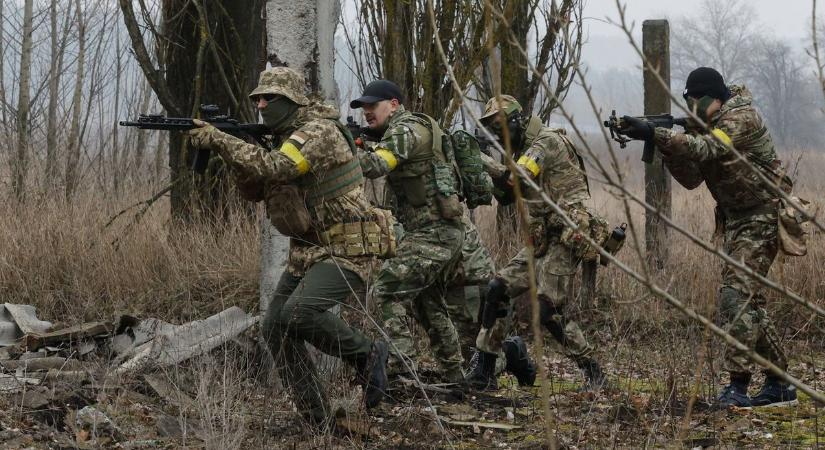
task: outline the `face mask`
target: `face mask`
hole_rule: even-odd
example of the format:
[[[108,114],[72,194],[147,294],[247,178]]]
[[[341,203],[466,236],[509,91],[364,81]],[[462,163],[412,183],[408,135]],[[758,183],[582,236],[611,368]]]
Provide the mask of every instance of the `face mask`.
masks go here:
[[[295,113],[298,109],[300,105],[293,102],[286,97],[279,96],[268,103],[266,107],[260,111],[264,124],[276,132],[284,132],[288,129],[294,118]]]
[[[700,118],[703,121],[707,122],[709,118],[706,116],[706,112],[709,107],[715,100],[714,98],[708,96],[704,96],[696,100],[695,98],[689,97],[686,98],[688,108],[692,111],[695,111],[696,116]]]

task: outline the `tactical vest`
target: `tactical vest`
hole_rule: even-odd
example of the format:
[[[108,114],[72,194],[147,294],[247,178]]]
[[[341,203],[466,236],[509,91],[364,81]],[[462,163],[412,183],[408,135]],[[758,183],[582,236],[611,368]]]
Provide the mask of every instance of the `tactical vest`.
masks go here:
[[[445,154],[443,147],[435,144],[437,139],[440,144],[443,134],[437,124],[433,130],[432,120],[427,116],[422,114],[404,113],[410,115],[402,118],[399,124],[424,127],[429,133],[422,133],[422,139],[417,144],[410,157],[388,175],[388,182],[396,197],[396,216],[406,230],[414,230],[426,224],[440,220],[458,220],[464,212],[458,197],[459,185],[454,166],[449,155]]]

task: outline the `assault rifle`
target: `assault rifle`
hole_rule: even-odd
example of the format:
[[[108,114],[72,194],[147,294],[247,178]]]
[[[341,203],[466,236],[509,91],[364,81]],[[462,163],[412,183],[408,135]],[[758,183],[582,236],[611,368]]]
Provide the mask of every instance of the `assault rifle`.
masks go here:
[[[620,144],[620,148],[625,148],[627,143],[633,140],[625,136],[621,131],[625,124],[616,115],[616,111],[613,110],[608,120],[604,121],[604,126],[610,130],[611,138]],[[636,116],[639,118],[653,124],[654,127],[671,128],[675,125],[686,127],[689,119],[685,117],[681,118],[675,118],[670,114],[660,114],[658,115]],[[643,153],[641,160],[646,163],[652,163],[654,154],[654,144],[652,140],[645,141]]]
[[[264,124],[252,123],[242,123],[226,115],[219,114],[219,108],[215,105],[200,105],[200,111],[203,116],[200,120],[207,122],[226,133],[241,138],[252,138],[262,146],[269,149],[271,140],[267,137],[274,133]],[[168,117],[157,114],[140,114],[137,121],[120,121],[119,125],[148,130],[171,130],[184,131],[197,128],[193,122],[194,118],[180,118]],[[205,172],[212,152],[208,149],[199,148],[193,163],[193,170],[200,174]]]
[[[357,141],[359,138],[363,142],[364,140],[376,142],[381,140],[382,135],[378,134],[373,130],[371,128],[362,126],[354,120],[353,116],[347,116],[346,126],[352,136],[356,141],[356,144],[360,146]]]

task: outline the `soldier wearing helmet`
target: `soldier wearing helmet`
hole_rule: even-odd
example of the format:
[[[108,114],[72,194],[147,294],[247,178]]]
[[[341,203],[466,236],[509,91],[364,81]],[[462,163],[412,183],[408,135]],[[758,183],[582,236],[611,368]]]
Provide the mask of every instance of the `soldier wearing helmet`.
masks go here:
[[[289,68],[277,67],[262,72],[257,86],[249,95],[267,126],[272,129],[278,147],[270,151],[224,133],[203,122],[188,134],[191,145],[216,150],[230,168],[243,196],[250,201],[265,201],[270,221],[281,233],[290,237],[288,261],[262,323],[262,331],[284,380],[300,412],[312,422],[324,426],[332,423],[333,418],[317,372],[306,350],[305,342],[331,355],[338,356],[355,367],[364,388],[367,407],[374,407],[384,398],[387,382],[385,369],[389,347],[381,339],[375,341],[328,310],[346,301],[354,293],[362,296],[367,275],[381,258],[392,255],[395,249],[391,215],[370,205],[362,189],[363,176],[350,134],[340,126],[338,109],[306,96],[303,75]]]
[[[531,178],[579,227],[569,227],[542,198],[540,193],[526,188],[521,190],[529,213],[529,230],[532,241],[541,322],[560,345],[565,355],[571,358],[583,372],[587,380],[584,390],[597,390],[605,385],[605,377],[600,366],[593,357],[594,348],[586,339],[570,307],[569,286],[582,258],[594,258],[597,253],[587,243],[582,233],[587,233],[597,242],[606,237],[607,225],[594,227],[590,224],[598,217],[583,204],[590,199],[588,183],[582,160],[575,147],[562,130],[545,127],[539,117],[523,115],[522,107],[516,99],[508,95],[493,97],[487,102],[482,121],[512,153],[520,172]],[[482,315],[482,327],[476,342],[478,352],[477,363],[467,379],[472,386],[483,387],[493,384],[496,356],[501,349],[507,326],[495,317],[506,317],[510,300],[528,291],[530,283],[528,276],[529,249],[524,248],[507,265],[496,273],[489,285]],[[504,185],[499,175],[497,187]]]

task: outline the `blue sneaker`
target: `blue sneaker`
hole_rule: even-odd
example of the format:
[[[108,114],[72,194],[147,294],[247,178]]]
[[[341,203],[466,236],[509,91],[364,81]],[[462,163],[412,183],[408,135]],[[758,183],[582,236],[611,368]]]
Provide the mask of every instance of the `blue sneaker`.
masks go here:
[[[751,402],[754,407],[761,406],[769,406],[773,407],[780,406],[794,406],[798,404],[796,389],[794,386],[782,382],[778,379],[773,377],[767,377],[764,385],[758,394],[753,398]]]
[[[726,386],[721,392],[716,404],[719,409],[726,409],[730,407],[735,407],[744,408],[752,406],[752,402],[747,393],[747,385],[737,383],[733,383]]]

